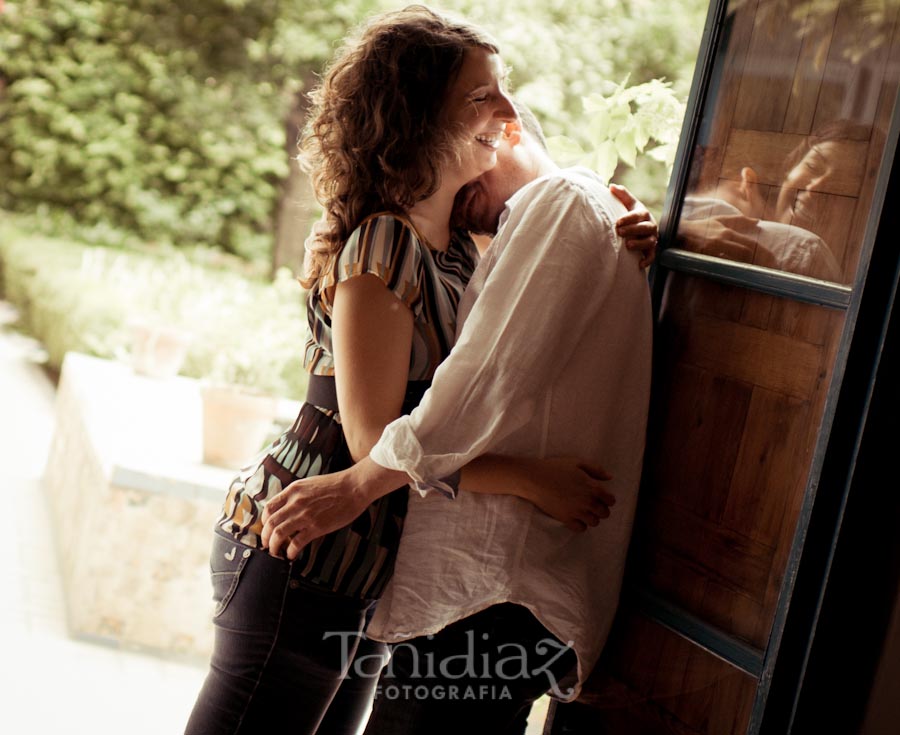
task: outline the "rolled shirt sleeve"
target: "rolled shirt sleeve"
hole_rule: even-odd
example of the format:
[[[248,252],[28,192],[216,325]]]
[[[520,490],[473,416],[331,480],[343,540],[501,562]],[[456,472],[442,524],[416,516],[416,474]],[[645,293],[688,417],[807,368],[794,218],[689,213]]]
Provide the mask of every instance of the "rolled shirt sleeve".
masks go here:
[[[434,489],[453,496],[453,473],[535,418],[537,399],[574,353],[608,296],[619,256],[628,257],[615,233],[610,205],[593,197],[590,192],[567,179],[551,176],[533,182],[510,199],[508,215],[487,256],[496,260],[448,358],[442,363],[420,405],[410,414],[389,424],[369,455],[378,465],[406,472],[420,491]]]

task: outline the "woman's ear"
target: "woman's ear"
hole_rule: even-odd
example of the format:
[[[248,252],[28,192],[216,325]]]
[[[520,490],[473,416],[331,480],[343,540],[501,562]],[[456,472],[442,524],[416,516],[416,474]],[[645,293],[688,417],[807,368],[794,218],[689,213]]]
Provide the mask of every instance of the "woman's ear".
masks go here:
[[[506,123],[504,127],[504,136],[511,146],[517,146],[521,141],[521,133],[522,129],[520,124],[516,121]]]

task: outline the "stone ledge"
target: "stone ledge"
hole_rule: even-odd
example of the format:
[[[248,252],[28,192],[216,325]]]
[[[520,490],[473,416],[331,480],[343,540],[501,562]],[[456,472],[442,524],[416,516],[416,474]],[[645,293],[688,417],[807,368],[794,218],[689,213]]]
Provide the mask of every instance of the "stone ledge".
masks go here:
[[[134,375],[129,366],[70,352],[64,360],[57,397],[56,426],[44,479],[57,536],[69,627],[74,635],[125,647],[150,650],[173,657],[206,659],[211,648],[212,634],[208,558],[213,526],[234,471],[202,464],[199,382],[186,378],[153,379]],[[284,400],[279,412],[292,420],[300,403]]]

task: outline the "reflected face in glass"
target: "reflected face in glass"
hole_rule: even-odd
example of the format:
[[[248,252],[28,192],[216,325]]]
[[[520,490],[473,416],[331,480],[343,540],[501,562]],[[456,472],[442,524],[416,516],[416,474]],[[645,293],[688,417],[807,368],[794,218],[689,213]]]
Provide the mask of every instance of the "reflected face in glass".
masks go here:
[[[809,230],[815,221],[815,211],[812,205],[811,192],[828,191],[826,184],[835,172],[840,143],[836,141],[826,141],[813,146],[806,154],[786,175],[776,203],[776,219],[780,222],[797,226]]]

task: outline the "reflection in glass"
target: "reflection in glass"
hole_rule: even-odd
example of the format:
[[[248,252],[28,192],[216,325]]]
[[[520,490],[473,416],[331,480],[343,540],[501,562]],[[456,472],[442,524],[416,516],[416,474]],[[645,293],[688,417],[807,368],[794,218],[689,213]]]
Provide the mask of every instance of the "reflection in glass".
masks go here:
[[[688,190],[683,206],[675,245],[699,253],[840,283],[852,282],[858,262],[864,231],[897,87],[900,43],[893,32],[900,4],[890,3],[875,21],[852,0],[817,2],[793,0],[762,0],[758,3],[732,2],[726,15],[714,71],[690,167]]]
[[[803,137],[783,161],[780,185],[772,188],[755,168],[752,158],[739,170],[739,181],[722,179],[715,189],[686,196],[678,231],[679,245],[692,251],[830,281],[838,281],[841,276],[841,266],[825,241],[816,234],[821,205],[815,194],[835,194],[860,180],[863,161],[858,157],[859,137],[869,138],[869,128],[838,119],[807,137]]]

